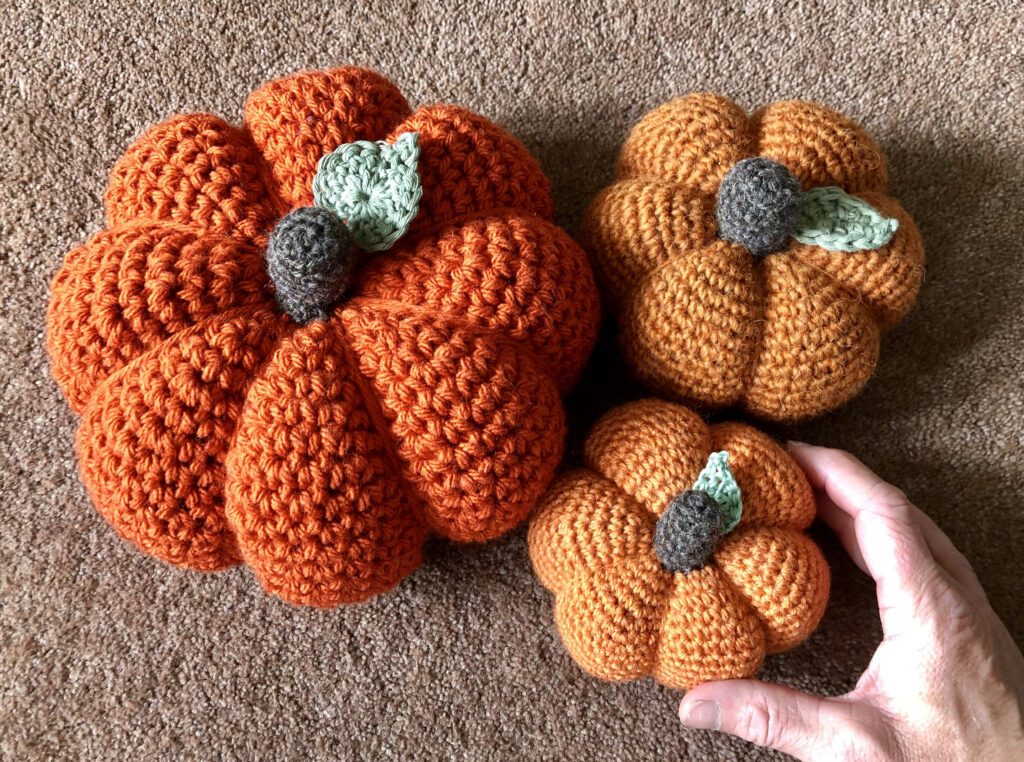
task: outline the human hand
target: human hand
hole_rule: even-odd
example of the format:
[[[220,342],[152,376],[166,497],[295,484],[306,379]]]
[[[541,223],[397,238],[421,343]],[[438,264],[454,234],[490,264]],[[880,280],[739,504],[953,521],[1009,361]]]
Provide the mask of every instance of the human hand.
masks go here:
[[[897,488],[883,481],[853,456],[843,451],[792,443],[789,450],[807,474],[817,494],[818,514],[836,533],[854,562],[875,580],[884,638],[854,690],[842,696],[826,699],[754,679],[706,683],[688,692],[680,704],[680,718],[689,727],[721,730],[762,746],[771,747],[805,760],[1024,760],[1024,657],[993,610],[973,570],[944,533]]]

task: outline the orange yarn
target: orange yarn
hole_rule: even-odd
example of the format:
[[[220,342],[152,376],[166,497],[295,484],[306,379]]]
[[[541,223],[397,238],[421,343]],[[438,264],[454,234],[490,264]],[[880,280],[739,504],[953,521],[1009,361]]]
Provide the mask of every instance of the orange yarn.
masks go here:
[[[363,599],[390,588],[415,568],[428,530],[462,542],[491,539],[521,522],[549,482],[562,453],[564,420],[560,397],[578,375],[596,335],[599,307],[586,256],[551,220],[549,183],[523,145],[489,121],[455,106],[428,106],[412,112],[394,85],[371,71],[343,68],[297,75],[266,85],[249,97],[241,130],[209,114],[180,115],[148,131],[117,163],[106,196],[108,228],[69,253],[53,284],[47,338],[54,377],[82,419],[77,438],[82,476],[100,512],[127,538],[149,553],[179,566],[214,571],[245,560],[268,590],[292,602],[325,606]],[[311,203],[317,160],[343,142],[389,139],[408,131],[418,131],[423,198],[409,232],[392,250],[365,259],[348,296],[326,321],[299,326],[277,310],[262,255],[272,226],[290,209]]]
[[[886,162],[875,142],[850,120],[822,106],[797,101],[776,103],[747,116],[735,103],[721,96],[700,93],[672,101],[649,113],[633,128],[621,151],[616,182],[597,196],[584,217],[580,239],[592,257],[598,279],[619,314],[621,341],[628,362],[643,381],[670,397],[708,407],[738,405],[756,415],[775,420],[800,420],[835,408],[853,398],[877,367],[880,334],[895,325],[910,310],[922,282],[924,255],[920,237],[908,214],[886,194]],[[834,253],[790,239],[788,248],[757,261],[743,247],[718,239],[715,206],[718,186],[738,160],[758,155],[783,164],[804,187],[836,186],[867,201],[885,215],[900,222],[895,236],[879,249]]]
[[[669,687],[688,689],[704,681],[753,676],[765,656],[796,646],[814,630],[825,609],[829,588],[829,570],[819,549],[802,531],[813,521],[815,510],[811,488],[795,462],[766,435],[736,422],[708,426],[691,410],[668,402],[645,400],[618,407],[598,421],[585,443],[585,467],[560,477],[541,501],[527,534],[531,558],[541,582],[555,593],[555,618],[565,646],[585,670],[603,679],[625,681],[650,675]],[[692,486],[712,451],[728,451],[730,467],[742,491],[743,512],[739,525],[721,541],[710,563],[692,572],[672,574],[663,569],[654,549],[655,522],[674,497]]]

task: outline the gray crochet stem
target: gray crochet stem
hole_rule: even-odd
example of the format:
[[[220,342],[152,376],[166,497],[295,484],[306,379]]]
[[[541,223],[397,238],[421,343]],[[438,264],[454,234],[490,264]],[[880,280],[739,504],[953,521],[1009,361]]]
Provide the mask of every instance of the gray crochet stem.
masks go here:
[[[716,500],[705,492],[698,490],[688,490],[675,497],[655,525],[654,548],[664,570],[674,573],[688,573],[707,564],[722,538],[720,508]]]
[[[354,266],[353,260],[355,248],[346,224],[332,211],[316,207],[302,207],[291,212],[278,223],[270,237],[266,254],[267,270],[275,288],[275,298],[281,309],[300,325],[327,318],[332,305],[340,299],[349,284]]]
[[[719,237],[741,245],[757,258],[787,248],[790,232],[795,221],[802,191],[799,183],[783,165],[769,159],[757,157],[740,161],[729,172],[720,184],[716,212]]]

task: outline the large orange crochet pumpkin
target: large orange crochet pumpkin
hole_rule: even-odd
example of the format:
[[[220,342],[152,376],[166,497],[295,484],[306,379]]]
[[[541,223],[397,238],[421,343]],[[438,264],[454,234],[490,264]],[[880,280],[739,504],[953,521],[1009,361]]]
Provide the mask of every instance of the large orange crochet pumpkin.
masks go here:
[[[705,424],[697,414],[677,404],[646,399],[617,408],[598,421],[585,443],[585,467],[559,477],[541,502],[529,527],[528,542],[533,566],[543,584],[555,594],[555,619],[568,651],[585,670],[603,679],[625,681],[650,675],[665,685],[686,690],[704,681],[752,676],[766,655],[789,649],[804,640],[815,628],[827,604],[830,571],[818,547],[802,532],[812,521],[816,511],[810,486],[794,461],[766,435],[739,423]],[[732,493],[722,489],[723,473],[732,481]]]
[[[294,603],[328,606],[359,600],[388,589],[419,564],[421,546],[429,530],[461,542],[491,539],[522,521],[553,475],[563,448],[561,395],[579,374],[597,331],[596,289],[584,253],[551,221],[552,203],[547,179],[521,143],[485,119],[458,107],[437,105],[412,110],[392,83],[368,70],[341,68],[273,81],[249,96],[242,129],[206,113],[181,115],[151,129],[118,160],[106,196],[107,228],[68,255],[53,284],[47,336],[53,375],[82,419],[77,437],[81,473],[98,509],[121,534],[149,553],[179,566],[212,571],[245,561],[268,590]],[[391,239],[377,238],[373,253],[355,245],[381,232],[371,218],[353,244],[349,232],[356,221],[313,206],[329,155],[346,153],[351,170],[336,198],[398,220]],[[404,192],[405,218],[389,203]]]
[[[886,162],[876,143],[852,121],[822,106],[798,101],[774,103],[749,115],[726,97],[698,93],[669,102],[647,115],[633,128],[621,151],[616,182],[597,196],[584,217],[580,240],[591,255],[599,282],[619,316],[621,344],[630,365],[644,382],[670,397],[704,407],[739,406],[760,417],[789,421],[814,416],[842,405],[859,391],[877,366],[880,335],[901,320],[913,304],[922,281],[924,257],[920,236],[906,211],[886,193]]]

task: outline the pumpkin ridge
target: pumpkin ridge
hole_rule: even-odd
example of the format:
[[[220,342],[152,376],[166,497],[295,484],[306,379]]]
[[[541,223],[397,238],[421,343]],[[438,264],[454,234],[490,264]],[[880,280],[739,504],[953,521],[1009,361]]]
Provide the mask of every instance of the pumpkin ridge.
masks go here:
[[[765,348],[764,341],[765,313],[767,302],[767,280],[763,265],[763,260],[755,262],[752,270],[754,278],[758,286],[761,299],[758,310],[760,317],[756,322],[757,337],[754,342],[753,349],[743,375],[743,382],[741,386],[741,393],[734,403],[745,402],[752,385],[756,369]]]
[[[392,249],[382,253],[386,255],[392,251],[413,248],[423,240],[437,237],[437,234],[450,228],[457,228],[470,222],[497,219],[505,221],[515,218],[536,218],[553,225],[551,221],[543,216],[526,209],[506,205],[491,207],[485,210],[466,212],[424,228],[418,228],[409,232],[402,236]]]
[[[701,247],[685,251],[674,255],[667,258],[642,274],[622,296],[620,303],[625,304],[628,299],[636,298],[636,292],[648,284],[659,273],[679,260],[684,260],[693,256],[699,256],[707,250],[707,246],[701,246]]]
[[[346,142],[381,139],[410,114],[409,105],[399,89],[387,78],[371,70],[353,66],[341,66],[325,70],[305,70],[292,73],[265,83],[248,94],[243,105],[243,126],[253,141],[275,180],[273,187],[288,208],[312,204],[312,183],[317,160]]]
[[[76,413],[88,402],[86,389],[169,337],[222,310],[248,304],[271,304],[263,290],[262,255],[256,245],[235,237],[175,222],[147,219],[139,219],[102,229],[69,252],[50,283],[50,299],[46,314],[46,344],[51,360],[51,372]]]
[[[398,487],[415,511],[417,519],[429,530],[429,523],[426,519],[426,499],[414,486],[407,472],[403,461],[398,452],[397,441],[392,434],[378,395],[373,387],[373,382],[361,370],[358,358],[352,349],[348,330],[339,318],[342,308],[338,308],[330,319],[343,340],[339,342],[341,356],[350,369],[352,379],[362,397],[372,425],[381,442],[382,449],[393,469],[393,475],[398,483]],[[345,305],[344,309],[351,309],[351,303]]]
[[[637,196],[629,205],[632,209],[630,213],[616,216],[615,227],[632,225],[637,214],[644,195],[653,193],[658,189],[671,191],[671,201],[680,203],[680,209],[685,204],[692,204],[701,209],[707,226],[708,239],[699,245],[673,252],[677,240],[674,236],[674,225],[669,223],[667,231],[659,228],[647,234],[640,243],[642,248],[650,248],[645,245],[647,237],[657,235],[661,240],[662,248],[668,251],[667,256],[652,269],[642,271],[631,279],[626,288],[620,288],[621,282],[602,273],[601,287],[611,301],[621,305],[658,269],[679,256],[685,256],[703,249],[715,241],[717,236],[717,222],[707,195],[698,189],[681,182],[652,175],[645,175],[639,178],[630,177],[618,178],[610,185],[603,189],[589,204],[584,214],[578,237],[582,247],[591,250],[605,250],[594,258],[600,260],[610,246],[596,243],[603,237],[598,231],[604,226],[593,223],[602,210],[611,206],[609,200],[621,198],[624,202],[628,197],[622,192],[633,189]],[[694,229],[686,243],[692,243],[698,232]]]
[[[387,308],[408,316],[441,317],[472,336],[485,336],[492,340],[496,346],[509,348],[527,357],[539,367],[553,382],[557,382],[557,373],[545,359],[534,353],[528,343],[508,336],[504,331],[494,330],[486,326],[477,324],[463,316],[442,309],[407,303],[397,299],[374,297],[356,296],[344,303],[340,309],[351,309],[358,310],[361,306]]]
[[[736,247],[732,243],[716,240],[707,245],[669,257],[636,280],[634,286],[620,304],[618,326],[620,343],[627,361],[635,373],[653,390],[667,396],[690,402],[693,406],[708,405],[719,407],[734,405],[743,399],[745,388],[737,383],[727,398],[720,394],[712,403],[705,399],[706,392],[693,383],[687,384],[684,391],[678,381],[689,373],[689,377],[714,378],[706,369],[707,361],[689,352],[683,352],[676,347],[670,352],[666,351],[668,338],[674,342],[685,336],[685,331],[697,331],[702,321],[687,314],[683,320],[675,321],[665,302],[656,300],[658,280],[671,278],[671,271],[688,266],[701,270],[701,260],[706,257],[721,256],[722,247]],[[723,364],[731,362],[747,349],[749,339],[737,330],[730,330],[701,343],[718,354]],[[764,287],[757,274],[758,264],[751,257],[750,274],[760,288],[761,305],[754,304],[752,311],[757,311],[759,318],[739,322],[744,326],[757,331],[759,339],[763,328],[763,308]],[[706,307],[708,301],[698,297],[698,290],[694,288],[690,301],[708,314],[715,315],[716,311]],[[654,331],[648,327],[651,323],[672,328],[681,327],[682,331],[670,330],[658,339],[650,339]],[[730,351],[715,343],[724,336],[736,336],[737,340]],[[744,281],[746,271],[740,272],[734,263],[730,282],[736,283]],[[667,373],[664,366],[668,355],[679,361],[671,373]],[[755,364],[751,361],[744,369],[738,361],[736,365],[749,377]],[[647,326],[639,317],[657,318],[647,321]],[[728,289],[715,288],[718,292],[728,294]],[[736,301],[738,305],[745,308],[745,302]],[[741,256],[748,259],[745,251]]]
[[[103,465],[90,456],[96,445],[95,431],[104,432],[110,410],[121,411],[129,421],[150,414],[159,417],[159,425],[136,420],[131,427],[120,427],[113,433],[135,439],[147,455],[166,458],[158,449],[163,436],[176,436],[177,416],[160,415],[147,399],[140,400],[147,406],[140,412],[138,397],[126,398],[124,382],[134,380],[137,393],[153,386],[168,389],[182,382],[206,388],[209,383],[193,365],[191,379],[168,375],[162,365],[154,367],[154,361],[177,344],[187,365],[190,341],[208,342],[212,327],[239,319],[248,324],[242,330],[253,330],[256,323],[266,323],[258,334],[262,344],[238,344],[255,353],[254,370],[261,368],[281,335],[280,329],[288,330],[271,306],[263,305],[244,305],[211,316],[151,348],[98,384],[82,412],[75,438],[83,480],[100,513],[120,535],[129,539],[147,553],[179,566],[209,570],[240,562],[234,534],[226,523],[224,483],[203,485],[186,481],[187,486],[205,493],[215,502],[211,507],[223,525],[220,530],[227,556],[218,561],[207,554],[196,557],[180,552],[181,539],[175,539],[171,545],[179,550],[168,551],[166,531],[159,538],[140,533],[137,525],[153,518],[173,523],[177,513],[187,514],[190,521],[197,522],[187,501],[175,496],[173,512],[164,504],[153,514],[134,511],[121,490],[143,488],[140,482],[144,472],[135,472],[132,485],[120,478],[112,488],[110,477],[103,473]],[[186,436],[204,458],[221,458],[220,469],[231,449],[238,422],[257,372],[243,373],[240,366],[233,371],[244,380],[236,390],[220,386],[214,396],[220,397],[212,407],[179,395],[170,396],[171,403],[180,403],[192,418],[207,416],[206,425],[225,425],[231,430],[219,442],[220,450],[207,448],[210,438],[197,432]],[[236,416],[217,415],[217,409],[232,399],[237,402]],[[103,444],[120,457],[118,444]],[[174,454],[174,465],[182,467],[181,454]],[[141,374],[148,364],[153,372]],[[146,438],[147,429],[156,439]],[[230,369],[236,362],[224,362]],[[107,404],[100,408],[96,405],[105,400]]]

